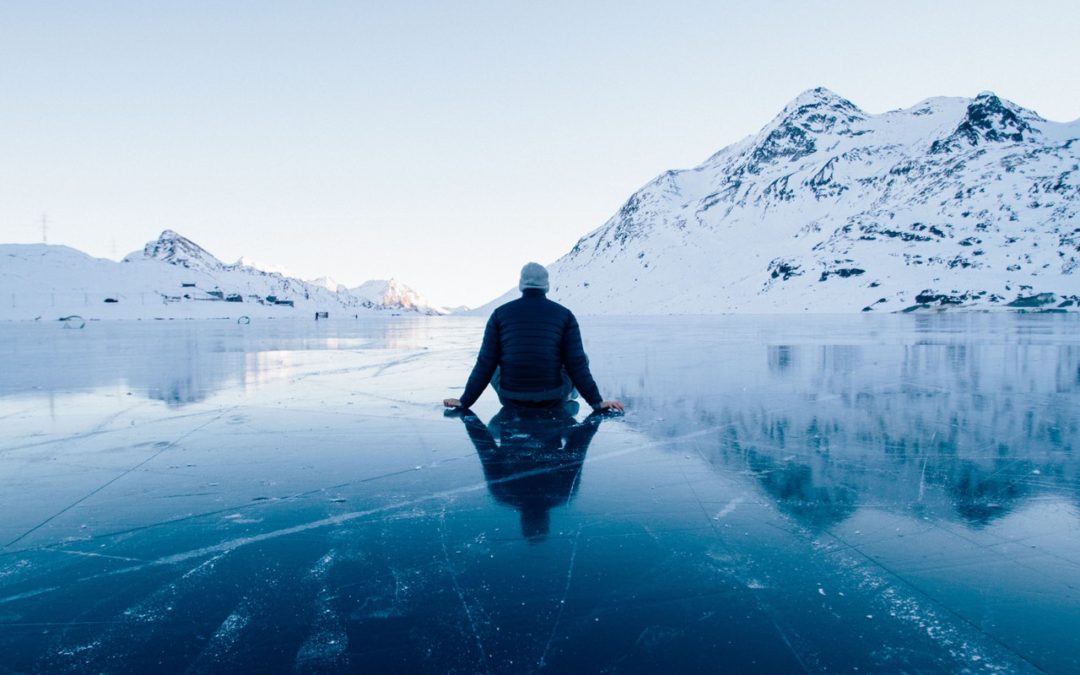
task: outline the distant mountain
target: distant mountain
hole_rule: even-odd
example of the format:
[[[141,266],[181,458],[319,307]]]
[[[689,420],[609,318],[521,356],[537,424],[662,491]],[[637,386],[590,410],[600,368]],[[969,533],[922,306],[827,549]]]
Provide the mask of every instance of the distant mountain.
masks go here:
[[[225,270],[227,266],[203,248],[186,238],[171,230],[164,230],[158,239],[147,243],[142,251],[137,251],[130,254],[122,260],[126,263],[136,263],[146,261],[160,261],[168,264],[193,270],[208,272],[220,272]]]
[[[363,300],[369,301],[381,307],[403,311],[420,311],[426,313],[447,314],[448,310],[435,307],[413,289],[393,278],[388,280],[372,280],[347,291],[352,295]]]
[[[633,194],[608,222],[579,240],[572,250],[550,266],[553,297],[581,313],[619,314],[902,311],[949,307],[1075,309],[1080,302],[1080,121],[1058,124],[987,92],[972,98],[931,98],[907,109],[872,116],[827,89],[817,88],[801,94],[759,133],[723,149],[694,169],[667,171]],[[518,294],[513,290],[477,311],[483,312]]]
[[[160,237],[118,262],[91,257],[67,246],[0,244],[0,282],[5,301],[0,303],[0,319],[53,318],[74,314],[89,318],[165,318],[258,316],[311,318],[314,312],[328,312],[332,318],[393,311],[435,315],[443,311],[419,302],[406,306],[353,295],[343,286],[308,282],[276,272],[268,272],[248,264],[243,258],[234,264],[225,264],[194,242],[173,231],[165,230]]]
[[[337,282],[336,280],[330,277],[325,276],[307,280],[307,283],[321,287],[336,293],[340,292],[344,292],[348,290],[346,286]]]

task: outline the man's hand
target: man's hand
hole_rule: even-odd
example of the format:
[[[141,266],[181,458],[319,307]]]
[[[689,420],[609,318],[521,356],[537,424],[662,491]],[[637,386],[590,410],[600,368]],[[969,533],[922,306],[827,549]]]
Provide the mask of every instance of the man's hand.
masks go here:
[[[624,412],[624,407],[623,403],[617,400],[603,400],[597,409],[601,411],[612,410],[620,412]]]
[[[448,408],[461,408],[462,404],[460,400],[455,398],[449,398],[443,400],[443,405]]]

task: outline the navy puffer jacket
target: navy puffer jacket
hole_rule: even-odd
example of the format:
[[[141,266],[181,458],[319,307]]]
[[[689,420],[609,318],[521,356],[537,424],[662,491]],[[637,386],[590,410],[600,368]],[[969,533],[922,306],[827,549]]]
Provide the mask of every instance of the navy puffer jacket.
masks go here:
[[[562,393],[564,368],[574,385],[588,404],[595,408],[601,403],[601,396],[589,369],[588,360],[583,347],[578,323],[571,311],[559,304],[546,298],[542,290],[526,288],[521,298],[502,305],[493,312],[486,326],[481,349],[461,399],[462,405],[467,408],[475,402],[491,380],[496,368],[500,368],[499,387],[504,398],[523,401],[546,401],[559,399]]]

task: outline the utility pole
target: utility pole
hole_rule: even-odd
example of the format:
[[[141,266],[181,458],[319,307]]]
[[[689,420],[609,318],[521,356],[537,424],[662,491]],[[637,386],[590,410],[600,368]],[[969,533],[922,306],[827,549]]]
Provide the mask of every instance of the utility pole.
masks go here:
[[[42,239],[42,243],[47,244],[48,243],[47,238],[47,214],[43,213],[41,217]]]

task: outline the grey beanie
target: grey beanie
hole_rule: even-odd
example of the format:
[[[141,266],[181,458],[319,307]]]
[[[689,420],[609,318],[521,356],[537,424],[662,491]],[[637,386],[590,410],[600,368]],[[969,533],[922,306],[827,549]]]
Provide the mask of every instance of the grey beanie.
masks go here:
[[[548,273],[544,266],[534,262],[529,262],[522,268],[519,285],[519,290],[524,291],[527,289],[539,289],[546,293],[549,289],[549,284]]]

